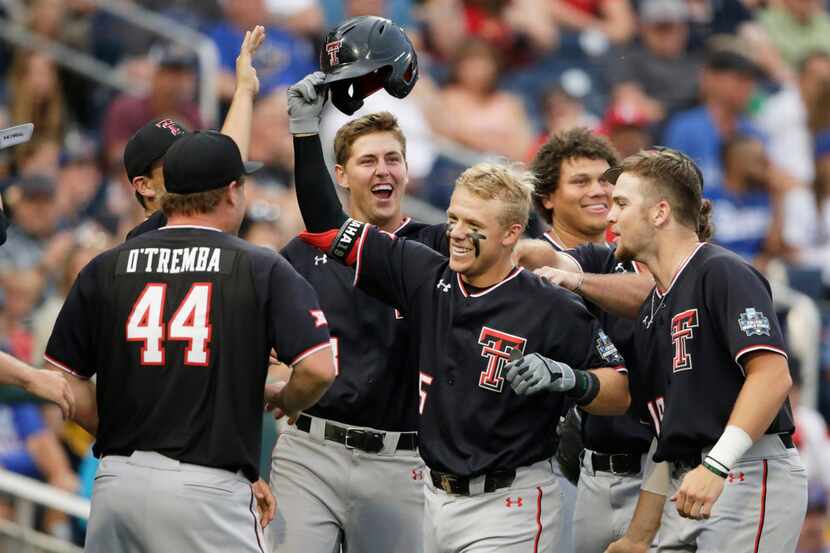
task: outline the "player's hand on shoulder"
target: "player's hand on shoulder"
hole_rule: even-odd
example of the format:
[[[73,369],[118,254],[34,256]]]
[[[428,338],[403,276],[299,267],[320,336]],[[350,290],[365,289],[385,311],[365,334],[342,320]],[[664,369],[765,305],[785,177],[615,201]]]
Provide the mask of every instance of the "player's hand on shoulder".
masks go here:
[[[723,490],[725,482],[724,478],[715,474],[701,464],[685,475],[679,489],[671,499],[676,505],[678,513],[684,518],[701,519],[708,519],[711,515],[712,507],[719,497]]]
[[[543,391],[554,392],[564,392],[573,389],[575,385],[575,375],[573,369],[565,363],[558,362],[536,353],[531,353],[509,363],[504,367],[507,371],[506,378],[515,392],[520,395],[532,395]]]
[[[582,277],[581,273],[563,270],[552,267],[542,267],[534,270],[534,274],[538,275],[550,283],[567,289],[573,291],[578,287]]]
[[[246,32],[236,62],[236,90],[248,92],[254,95],[258,94],[260,85],[256,70],[253,66],[253,57],[255,53],[264,41],[266,37],[264,26],[259,25]]]
[[[276,512],[276,500],[268,484],[261,479],[251,484],[252,491],[257,503],[257,507],[260,517],[260,524],[263,529],[273,520]]]
[[[289,129],[292,134],[319,134],[320,117],[328,91],[324,85],[325,75],[322,71],[316,71],[307,75],[288,89],[287,93],[288,99]]]
[[[55,371],[46,369],[31,369],[28,374],[27,380],[24,385],[26,391],[43,399],[56,403],[60,408],[65,419],[70,419],[74,417],[75,411],[75,398],[69,383],[64,375]]]
[[[623,536],[622,538],[610,544],[604,553],[647,553],[649,550],[649,545],[633,541],[627,536]]]

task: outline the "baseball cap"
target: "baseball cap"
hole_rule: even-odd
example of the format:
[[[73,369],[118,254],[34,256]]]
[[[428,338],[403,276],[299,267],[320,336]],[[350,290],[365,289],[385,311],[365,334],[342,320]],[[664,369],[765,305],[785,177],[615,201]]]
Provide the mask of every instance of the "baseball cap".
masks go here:
[[[758,78],[763,77],[763,70],[748,56],[736,49],[728,48],[712,48],[707,53],[705,57],[704,64],[707,68],[716,71],[732,71],[749,75]]]
[[[688,8],[683,0],[647,0],[641,5],[640,12],[640,18],[641,22],[646,24],[667,23],[675,23],[686,22],[689,18],[689,12]]]
[[[620,102],[616,102],[610,106],[603,119],[601,128],[606,133],[622,128],[644,128],[649,126],[651,122],[645,112],[637,106],[628,103]]]
[[[35,174],[21,178],[14,183],[10,188],[9,192],[14,196],[25,198],[42,198],[53,197],[55,194],[55,184],[53,179],[48,176]]]
[[[177,122],[169,118],[160,118],[147,123],[132,136],[126,145],[124,153],[124,165],[130,182],[136,177],[147,174],[152,164],[157,160],[162,158],[170,147],[187,133],[186,129]]]
[[[179,194],[188,194],[204,192],[226,186],[244,174],[251,174],[263,166],[261,162],[243,162],[238,148],[233,139],[228,136],[215,131],[198,131],[187,134],[171,146],[164,158],[163,172],[167,192]]]
[[[198,65],[198,60],[194,52],[179,45],[167,45],[167,46],[152,48],[150,55],[151,59],[156,60],[159,67],[175,69],[196,69]]]

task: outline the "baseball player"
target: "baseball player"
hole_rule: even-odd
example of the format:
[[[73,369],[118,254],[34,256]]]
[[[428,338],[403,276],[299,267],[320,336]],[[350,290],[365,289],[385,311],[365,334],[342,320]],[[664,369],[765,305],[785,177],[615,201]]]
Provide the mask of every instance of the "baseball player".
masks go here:
[[[74,389],[87,393],[84,381],[97,373],[97,440],[93,451],[101,460],[93,493],[86,547],[88,552],[136,551],[265,551],[250,483],[257,480],[264,390],[270,349],[294,369],[287,383],[266,388],[268,403],[293,417],[320,398],[334,377],[327,325],[313,289],[277,254],[235,238],[245,211],[244,177],[257,167],[244,162],[232,138],[211,131],[188,134],[177,141],[165,155],[164,174],[166,193],[161,204],[169,223],[98,256],[82,270],[59,315],[47,347],[46,360],[67,372]]]
[[[653,460],[668,463],[663,489],[645,489],[626,536],[609,547],[608,553],[646,551],[660,523],[664,495],[668,495],[676,507],[663,516],[658,551],[721,552],[790,552],[795,548],[806,507],[806,475],[792,441],[793,423],[787,396],[791,383],[784,343],[774,310],[768,283],[759,272],[728,250],[700,241],[708,238],[708,202],[702,202],[702,176],[692,160],[675,150],[653,149],[631,156],[606,176],[616,183],[609,220],[620,237],[615,254],[620,261],[635,259],[647,265],[658,284],[642,307],[634,330],[638,352],[648,361],[639,367],[650,369],[651,398],[647,406],[659,438]]]
[[[614,258],[613,251],[605,242],[606,218],[610,206],[612,185],[601,179],[606,170],[618,163],[613,147],[604,138],[594,135],[586,129],[574,129],[553,135],[535,156],[532,166],[536,179],[534,201],[539,212],[552,227],[542,237],[555,251],[568,253],[584,272],[596,273],[638,272],[633,262],[619,262]],[[600,552],[625,533],[639,496],[645,457],[652,440],[652,431],[633,410],[623,416],[613,417],[596,417],[577,409],[571,416],[580,417],[581,440],[585,448],[581,453],[567,451],[570,441],[564,436],[557,456],[566,465],[568,457],[581,459],[573,518],[573,546],[562,550],[583,553]],[[603,328],[620,350],[629,369],[639,367],[633,346],[633,321],[617,317],[592,306]],[[560,435],[566,432],[570,425],[560,425]],[[581,291],[578,285],[572,288]]]
[[[149,122],[135,133],[126,144],[124,152],[124,165],[128,178],[138,200],[145,212],[146,219],[127,234],[127,240],[166,225],[166,217],[161,209],[161,200],[165,191],[162,163],[164,155],[173,144],[187,133],[186,129],[173,119],[163,117]],[[230,136],[237,143],[243,159],[247,159],[250,140],[250,133],[254,99],[259,91],[259,82],[256,71],[252,64],[253,55],[266,38],[264,27],[258,26],[245,34],[236,63],[236,88],[221,133]]]
[[[408,319],[395,309],[353,286],[354,270],[339,263],[297,237],[280,252],[316,290],[329,324],[338,377],[327,393],[292,426],[284,426],[274,451],[271,484],[280,502],[293,508],[280,510],[270,534],[275,552],[330,552],[341,542],[353,552],[398,551],[422,552],[423,489],[424,465],[418,454],[418,391],[417,348]],[[392,114],[379,112],[356,119],[339,130],[335,141],[338,158],[336,178],[349,192],[349,212],[393,234],[418,241],[440,251],[448,251],[444,227],[427,226],[402,216],[400,204],[407,182],[405,139]],[[316,166],[318,176],[326,171],[317,135],[298,139],[298,189],[308,184],[304,175]],[[316,132],[316,126],[298,129],[296,118],[292,120],[292,131]],[[292,93],[291,103],[303,101]]]
[[[419,377],[420,451],[430,472],[425,485],[424,551],[548,551],[557,544],[561,528],[559,484],[550,462],[558,441],[551,429],[560,416],[567,396],[594,413],[620,414],[628,407],[627,378],[618,369],[622,359],[579,298],[513,265],[511,253],[527,222],[531,203],[532,186],[501,165],[482,164],[469,169],[458,179],[448,212],[449,259],[415,241],[398,238],[340,213],[340,225],[321,210],[303,209],[308,231],[300,237],[355,269],[355,285],[395,307],[407,318],[418,345]]]

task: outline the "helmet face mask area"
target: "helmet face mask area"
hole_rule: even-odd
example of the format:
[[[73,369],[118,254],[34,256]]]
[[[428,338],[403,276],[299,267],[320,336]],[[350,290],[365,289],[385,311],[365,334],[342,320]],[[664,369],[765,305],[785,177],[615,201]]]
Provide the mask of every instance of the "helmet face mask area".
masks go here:
[[[320,53],[320,68],[326,75],[325,84],[329,85],[332,103],[342,112],[350,115],[362,107],[364,99],[381,88],[397,98],[403,98],[411,92],[418,78],[417,56],[412,43],[401,28],[388,19],[374,16],[363,16],[347,20],[328,33]]]

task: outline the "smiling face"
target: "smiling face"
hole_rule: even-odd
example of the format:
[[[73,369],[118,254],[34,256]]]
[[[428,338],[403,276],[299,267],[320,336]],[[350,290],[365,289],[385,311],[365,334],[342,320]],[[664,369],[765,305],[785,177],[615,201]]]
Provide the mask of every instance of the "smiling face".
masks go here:
[[[607,216],[610,208],[612,185],[600,178],[609,167],[608,162],[603,159],[572,158],[562,161],[558,187],[543,200],[543,205],[548,209],[552,209],[555,223],[582,235],[587,239],[605,231]]]
[[[628,173],[623,173],[618,177],[612,193],[613,203],[608,215],[608,222],[611,226],[611,230],[618,235],[617,245],[615,255],[620,261],[642,260],[643,254],[650,250],[654,237],[654,228],[649,222],[649,211],[653,206],[653,202],[644,192],[645,187],[641,177]]]
[[[498,198],[486,199],[475,194],[463,186],[457,186],[452,196],[447,210],[450,259],[450,268],[464,276],[466,280],[474,285],[488,285],[504,277],[503,268],[510,265],[510,258],[513,248],[523,229],[522,225],[516,224],[504,225],[502,221],[505,213],[504,201]],[[478,235],[479,251],[477,256],[472,235]]]
[[[403,146],[391,132],[377,132],[360,136],[351,145],[349,158],[344,165],[336,165],[335,172],[338,183],[350,191],[350,213],[352,217],[378,226],[386,230],[394,230],[400,223],[402,219],[400,208],[401,199],[404,195],[408,181],[407,167],[404,155]]]

